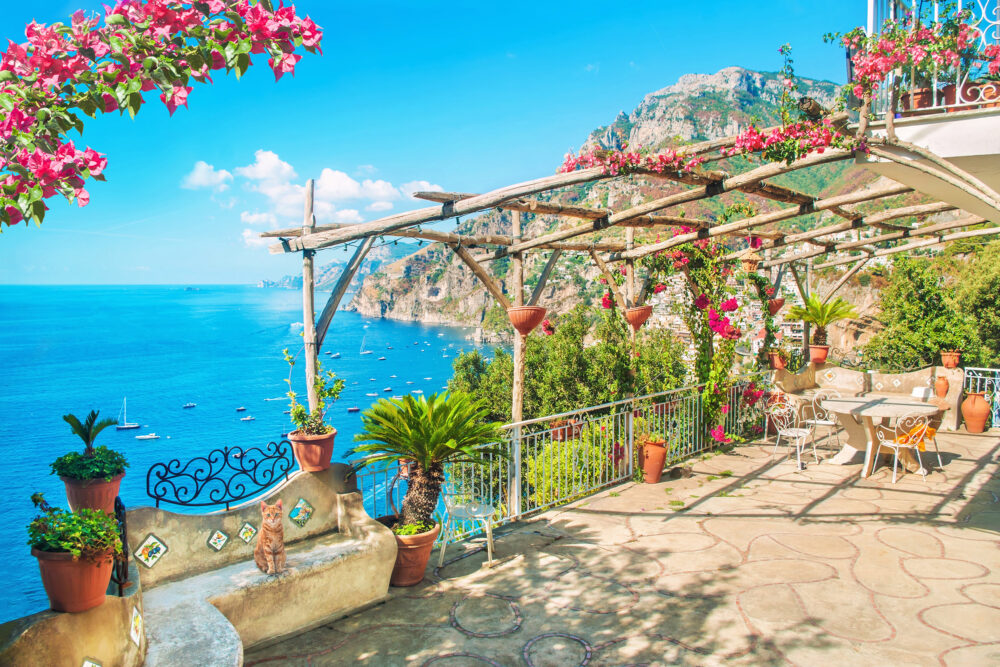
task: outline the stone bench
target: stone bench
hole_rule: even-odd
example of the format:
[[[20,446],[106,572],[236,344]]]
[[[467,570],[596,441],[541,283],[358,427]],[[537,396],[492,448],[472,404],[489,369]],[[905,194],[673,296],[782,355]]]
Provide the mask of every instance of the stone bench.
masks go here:
[[[336,465],[320,473],[297,472],[264,498],[268,504],[283,500],[287,571],[280,575],[262,574],[252,558],[257,535],[246,541],[239,536],[245,525],[260,528],[260,498],[223,513],[185,515],[147,507],[129,511],[129,547],[139,562],[147,641],[146,665],[153,667],[184,664],[241,666],[244,648],[256,646],[299,633],[385,599],[396,550],[395,539],[386,527],[367,516],[346,465]],[[151,539],[162,545],[159,557],[149,565],[143,564],[142,549]],[[312,511],[299,510],[301,525],[290,518],[294,508],[304,501]]]
[[[932,400],[947,409],[941,417],[941,427],[946,430],[957,430],[961,422],[960,404],[963,390],[964,369],[947,369],[943,367],[930,367],[906,373],[886,373],[871,371],[861,371],[824,364],[809,363],[794,374],[782,369],[774,371],[773,380],[775,387],[801,406],[805,406],[822,390],[833,389],[845,397],[861,396],[905,399],[925,402]],[[946,377],[949,382],[948,392],[943,399],[934,398],[934,384],[937,377]]]

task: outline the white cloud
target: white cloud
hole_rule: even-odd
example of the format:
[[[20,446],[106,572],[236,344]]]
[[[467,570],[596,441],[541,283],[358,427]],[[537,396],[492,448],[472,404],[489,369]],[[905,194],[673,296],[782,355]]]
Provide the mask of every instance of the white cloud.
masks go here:
[[[416,180],[405,183],[400,186],[400,189],[408,198],[416,199],[412,196],[414,192],[426,191],[441,192],[444,191],[443,187],[425,180]]]
[[[333,221],[340,223],[359,223],[363,221],[363,218],[357,210],[353,209],[343,209],[335,212],[332,217]]]
[[[255,162],[248,166],[236,168],[236,174],[252,180],[279,182],[287,182],[296,177],[297,175],[293,167],[288,163],[280,159],[277,154],[271,151],[257,150],[255,154]]]
[[[364,164],[358,166],[355,171],[356,174],[362,176],[369,176],[373,175],[379,171],[374,165],[368,164]]]
[[[260,238],[257,230],[247,228],[243,230],[242,237],[244,244],[248,247],[264,247],[276,241],[275,239],[267,238]]]
[[[202,161],[197,161],[194,166],[191,172],[186,175],[181,183],[181,187],[187,189],[194,189],[209,188],[219,192],[226,190],[228,188],[227,181],[231,181],[233,177],[231,173],[225,169],[215,170],[214,166]]]
[[[331,202],[338,201],[360,199],[391,200],[398,199],[400,195],[399,191],[389,182],[381,179],[377,180],[366,179],[360,183],[344,172],[325,167],[316,183],[316,198]]]
[[[394,205],[390,202],[386,201],[376,201],[366,207],[366,210],[376,212],[380,212],[387,211],[392,209]]]
[[[241,222],[252,225],[264,225],[272,227],[277,224],[276,216],[272,213],[268,212],[255,212],[243,211],[240,216]]]

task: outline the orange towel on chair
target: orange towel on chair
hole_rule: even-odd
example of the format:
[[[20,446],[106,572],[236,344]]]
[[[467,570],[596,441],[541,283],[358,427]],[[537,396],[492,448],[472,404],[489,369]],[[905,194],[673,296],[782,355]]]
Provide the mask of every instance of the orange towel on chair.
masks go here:
[[[919,425],[912,428],[908,433],[898,436],[895,440],[898,444],[905,445],[912,445],[917,438],[921,439],[916,443],[920,451],[925,451],[925,443],[927,439],[934,438],[936,434],[936,429],[932,427],[926,427]],[[922,430],[924,434],[920,438]]]

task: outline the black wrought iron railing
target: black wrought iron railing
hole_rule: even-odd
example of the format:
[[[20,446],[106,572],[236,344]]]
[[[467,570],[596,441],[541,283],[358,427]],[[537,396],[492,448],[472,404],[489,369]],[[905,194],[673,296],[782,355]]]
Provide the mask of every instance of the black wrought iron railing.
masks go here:
[[[114,505],[115,516],[118,524],[120,536],[123,548],[121,556],[115,559],[112,575],[112,579],[118,587],[118,593],[119,597],[124,597],[126,588],[129,583],[128,570],[129,572],[129,551],[127,531],[127,516],[125,507],[120,497],[116,497]]]
[[[182,506],[224,506],[228,510],[232,504],[259,495],[282,479],[288,480],[289,472],[295,465],[290,441],[269,442],[265,447],[244,448],[240,447],[217,449],[202,457],[196,457],[185,462],[175,459],[167,463],[154,463],[147,472],[147,493],[159,507],[161,502]]]

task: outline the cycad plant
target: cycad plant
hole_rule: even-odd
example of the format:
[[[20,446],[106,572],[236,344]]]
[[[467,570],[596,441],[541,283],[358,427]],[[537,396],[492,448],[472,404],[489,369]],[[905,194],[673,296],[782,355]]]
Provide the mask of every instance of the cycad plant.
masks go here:
[[[788,315],[792,319],[797,319],[815,326],[812,343],[816,345],[827,345],[827,327],[832,323],[841,319],[857,317],[854,306],[839,297],[829,302],[825,302],[815,294],[811,294],[806,298],[804,306],[795,306],[790,309]]]
[[[404,459],[412,461],[408,487],[396,528],[414,526],[427,531],[433,526],[432,516],[440,496],[441,487],[445,479],[444,467],[446,463],[487,463],[491,457],[507,455],[495,442],[502,436],[498,423],[488,422],[488,408],[462,392],[446,392],[416,399],[411,394],[401,399],[381,399],[362,414],[363,431],[353,438],[359,443],[348,455],[363,455],[354,468],[380,463],[392,463]]]
[[[63,419],[70,425],[73,432],[84,442],[85,448],[82,454],[78,452],[70,452],[56,459],[51,465],[52,472],[62,477],[78,480],[89,480],[102,478],[108,480],[123,472],[128,465],[124,455],[105,446],[95,447],[94,443],[98,435],[105,429],[118,423],[116,419],[106,418],[98,421],[99,411],[91,410],[82,423],[74,414],[63,415]]]
[[[92,409],[82,423],[75,415],[71,414],[64,415],[63,418],[71,427],[72,431],[82,439],[85,445],[84,455],[90,457],[94,455],[93,444],[100,432],[109,427],[118,423],[116,419],[108,418],[97,421],[100,412]]]

